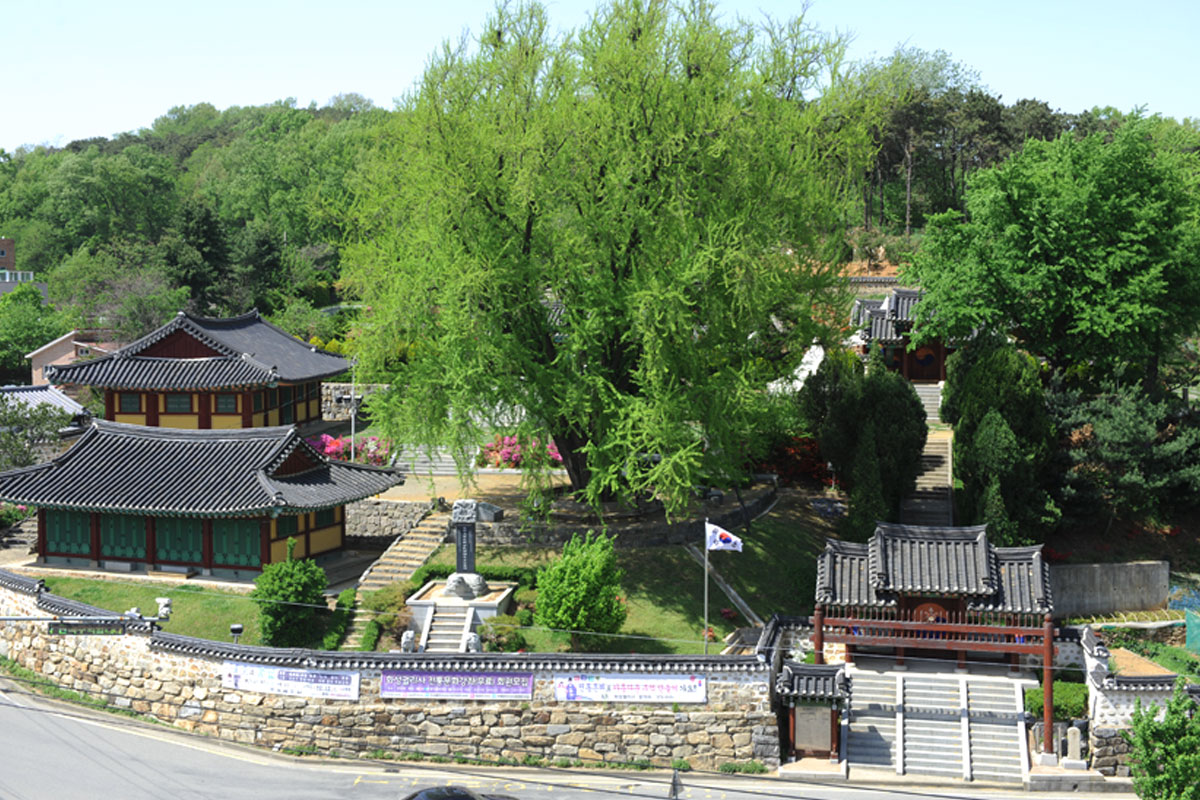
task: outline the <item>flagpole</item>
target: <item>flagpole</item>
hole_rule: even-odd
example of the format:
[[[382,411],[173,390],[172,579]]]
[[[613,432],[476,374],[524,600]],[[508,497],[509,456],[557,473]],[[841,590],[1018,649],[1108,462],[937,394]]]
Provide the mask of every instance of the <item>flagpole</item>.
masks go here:
[[[708,523],[707,517],[705,520],[703,545],[705,557],[704,562],[704,625],[703,629],[704,649],[704,654],[708,655],[708,592],[709,588],[708,573],[708,537],[707,535]]]

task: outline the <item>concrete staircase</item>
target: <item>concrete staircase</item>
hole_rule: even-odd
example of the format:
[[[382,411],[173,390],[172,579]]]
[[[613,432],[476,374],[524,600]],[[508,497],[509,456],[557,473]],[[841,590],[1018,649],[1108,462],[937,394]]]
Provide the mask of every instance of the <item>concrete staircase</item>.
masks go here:
[[[860,670],[853,666],[848,669],[850,680],[850,716],[845,752],[849,767],[885,768],[899,773],[1012,783],[1021,783],[1027,775],[1027,754],[1023,748],[1023,689],[1031,681],[994,676],[983,677],[942,672],[921,672]]]
[[[457,475],[457,470],[455,462],[448,449],[437,449],[428,455],[423,448],[417,448],[410,452],[402,451],[395,463],[396,467],[400,469],[406,474],[419,477],[433,475]]]
[[[469,615],[473,613],[469,607],[438,605],[435,610],[434,615],[428,627],[422,634],[421,644],[427,653],[455,653],[463,651],[463,644],[466,636],[471,632]]]
[[[432,554],[444,540],[447,535],[450,515],[449,511],[430,513],[415,527],[395,540],[378,560],[365,571],[359,581],[358,588],[359,597],[364,592],[376,590],[395,582],[407,580]]]
[[[916,490],[903,501],[901,508],[901,523],[913,525],[944,526],[953,525],[953,508],[951,492],[952,482],[951,458],[952,438],[947,431],[930,431],[921,458],[922,471],[918,474]]]
[[[932,423],[940,422],[939,411],[941,403],[942,383],[914,383],[913,386],[925,410],[927,422]]]

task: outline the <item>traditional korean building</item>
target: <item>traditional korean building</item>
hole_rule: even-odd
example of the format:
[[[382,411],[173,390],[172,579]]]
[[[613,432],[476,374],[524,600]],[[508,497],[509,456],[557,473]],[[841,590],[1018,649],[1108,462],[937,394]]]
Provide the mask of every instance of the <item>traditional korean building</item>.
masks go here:
[[[300,341],[262,318],[256,310],[237,317],[216,320],[179,312],[168,324],[111,354],[70,365],[50,365],[45,368],[46,379],[55,384],[88,386],[104,395],[106,420],[153,427],[188,429],[228,429],[311,423],[321,420],[321,381],[350,369],[347,360]]]
[[[989,542],[985,525],[966,527],[928,527],[878,523],[874,536],[863,544],[829,539],[818,561],[812,636],[817,665],[840,648],[846,662],[853,662],[858,654],[886,655],[902,668],[907,657],[926,659],[953,659],[960,671],[985,661],[1009,662],[1014,670],[1025,661],[1039,662],[1043,669],[1044,707],[1048,724],[1053,716],[1053,669],[1056,650],[1050,572],[1043,560],[1041,546],[997,547]]]
[[[346,503],[374,495],[403,481],[394,470],[330,460],[307,444],[294,426],[225,430],[170,430],[96,420],[74,446],[50,462],[0,473],[0,499],[38,507],[37,550],[40,562],[104,567],[110,569],[157,569],[236,577],[260,571],[263,565],[286,559],[286,539],[296,538],[295,556],[320,556],[343,548]]]
[[[872,347],[882,348],[885,364],[913,382],[933,382],[945,380],[945,359],[955,349],[937,340],[910,351],[909,338],[915,318],[915,308],[923,293],[917,289],[895,288],[889,296],[882,300],[859,299],[855,301],[851,313],[851,325],[857,329],[849,344],[866,356]]]

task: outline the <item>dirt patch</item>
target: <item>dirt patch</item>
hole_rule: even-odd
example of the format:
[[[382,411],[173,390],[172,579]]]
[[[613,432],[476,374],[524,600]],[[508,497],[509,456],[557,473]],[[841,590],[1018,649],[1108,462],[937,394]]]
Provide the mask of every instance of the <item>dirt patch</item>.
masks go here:
[[[1117,648],[1109,651],[1113,669],[1116,674],[1128,677],[1167,675],[1175,674],[1169,670],[1146,658],[1123,648]]]

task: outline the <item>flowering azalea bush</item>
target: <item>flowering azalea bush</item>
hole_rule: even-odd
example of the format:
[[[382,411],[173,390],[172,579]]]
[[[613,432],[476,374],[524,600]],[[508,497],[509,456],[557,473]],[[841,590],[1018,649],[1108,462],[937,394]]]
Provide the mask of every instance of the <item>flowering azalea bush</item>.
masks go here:
[[[334,437],[322,433],[320,437],[307,439],[308,443],[325,456],[337,460],[349,461],[352,457],[356,463],[364,463],[376,466],[387,466],[390,456],[390,447],[388,442],[376,436],[361,437],[352,444],[350,438]]]
[[[828,487],[833,485],[833,477],[819,451],[816,440],[811,437],[793,437],[776,445],[766,457],[755,466],[757,471],[775,473],[784,484],[802,483],[817,484]]]
[[[33,513],[33,509],[23,505],[18,505],[6,502],[0,504],[0,528],[5,528],[16,524],[27,518]]]
[[[508,436],[497,434],[492,442],[484,446],[478,460],[479,465],[497,468],[511,467],[518,468],[526,461],[537,458],[547,458],[554,464],[562,463],[562,458],[553,440],[544,445],[536,438],[523,442],[516,436]]]

